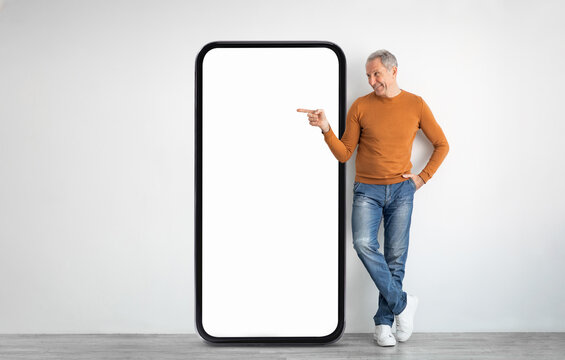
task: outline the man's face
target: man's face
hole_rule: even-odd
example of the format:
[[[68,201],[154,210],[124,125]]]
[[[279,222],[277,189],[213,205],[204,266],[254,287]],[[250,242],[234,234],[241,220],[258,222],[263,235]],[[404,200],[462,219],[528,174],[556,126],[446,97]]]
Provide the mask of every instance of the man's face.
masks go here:
[[[396,84],[397,67],[393,67],[390,72],[382,63],[379,57],[366,64],[366,71],[369,83],[374,90],[376,95],[381,96],[388,96],[393,89],[389,89]]]

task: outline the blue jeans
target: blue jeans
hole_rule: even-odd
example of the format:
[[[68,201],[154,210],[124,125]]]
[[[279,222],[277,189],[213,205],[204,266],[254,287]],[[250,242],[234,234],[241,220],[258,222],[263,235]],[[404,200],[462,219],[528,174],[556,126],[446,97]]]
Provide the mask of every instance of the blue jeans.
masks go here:
[[[402,312],[406,306],[407,294],[402,289],[402,283],[404,276],[409,243],[409,235],[414,195],[416,188],[415,183],[411,178],[400,183],[387,185],[377,185],[355,182],[352,216],[353,245],[359,257],[379,290],[379,299],[378,310],[373,319],[376,325],[393,325],[394,316]],[[378,251],[379,247],[377,236],[380,224],[384,216],[384,255]]]

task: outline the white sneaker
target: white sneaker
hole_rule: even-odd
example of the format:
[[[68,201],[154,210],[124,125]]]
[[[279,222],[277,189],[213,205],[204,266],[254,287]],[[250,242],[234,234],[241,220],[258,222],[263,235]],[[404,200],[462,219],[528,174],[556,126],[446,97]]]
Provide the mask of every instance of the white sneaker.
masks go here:
[[[414,326],[414,319],[416,311],[418,304],[418,298],[415,296],[407,295],[407,304],[405,309],[399,314],[395,316],[397,329],[396,334],[396,339],[401,342],[404,342],[408,340],[412,334]]]
[[[388,346],[395,346],[396,344],[396,340],[392,333],[392,329],[391,326],[387,325],[378,325],[376,326],[375,327],[374,338],[379,346],[387,347]]]

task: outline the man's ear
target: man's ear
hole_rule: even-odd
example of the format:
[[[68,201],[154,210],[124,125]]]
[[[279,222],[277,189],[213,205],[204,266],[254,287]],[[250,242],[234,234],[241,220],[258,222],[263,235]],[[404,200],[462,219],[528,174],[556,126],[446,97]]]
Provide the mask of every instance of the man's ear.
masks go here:
[[[399,69],[395,66],[393,66],[392,70],[392,74],[395,79],[397,75],[397,71]]]

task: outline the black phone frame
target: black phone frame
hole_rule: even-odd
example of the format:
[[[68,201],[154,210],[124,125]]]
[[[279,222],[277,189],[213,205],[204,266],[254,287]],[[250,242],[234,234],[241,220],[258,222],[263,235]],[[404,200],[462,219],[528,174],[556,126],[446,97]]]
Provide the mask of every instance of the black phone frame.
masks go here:
[[[195,317],[196,329],[203,340],[215,345],[226,344],[292,344],[296,345],[305,344],[327,344],[335,342],[342,336],[345,326],[345,196],[345,163],[338,162],[338,216],[339,220],[338,233],[338,324],[335,330],[326,336],[316,337],[218,337],[208,334],[205,330],[202,323],[202,185],[202,99],[203,64],[205,56],[210,50],[217,48],[300,48],[323,47],[331,49],[337,56],[339,64],[339,131],[338,129],[340,139],[345,129],[346,79],[346,61],[345,56],[341,48],[332,42],[324,41],[215,41],[205,45],[197,55],[195,67],[195,176],[194,180],[195,244],[194,250],[195,260]]]

